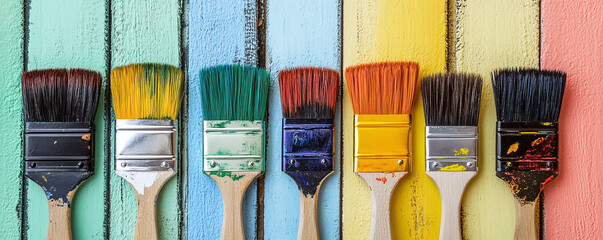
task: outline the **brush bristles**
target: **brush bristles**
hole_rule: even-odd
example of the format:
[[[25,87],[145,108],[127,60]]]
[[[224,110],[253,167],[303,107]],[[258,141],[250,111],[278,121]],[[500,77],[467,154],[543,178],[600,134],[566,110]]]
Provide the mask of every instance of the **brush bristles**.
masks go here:
[[[84,122],[91,123],[94,118],[97,106],[102,80],[101,73],[83,69],[46,69],[24,72],[22,75],[22,91],[25,120],[28,122]]]
[[[427,126],[477,126],[478,124],[482,85],[482,78],[476,74],[466,74],[462,73],[454,74],[448,74],[435,74],[423,78],[421,85],[425,117]]]
[[[203,69],[200,73],[200,92],[202,103],[203,120],[263,120],[266,114],[267,100],[268,96],[270,79],[269,72],[264,69],[256,67],[239,65],[224,65]]]
[[[492,83],[497,114],[498,121],[513,122],[554,122],[558,121],[560,111],[564,92],[566,77],[566,73],[558,71],[551,71],[532,69],[503,69],[493,72],[492,77]]]
[[[117,119],[176,119],[179,111],[182,96],[183,82],[183,75],[181,70],[174,66],[162,64],[134,64],[126,66],[118,67],[113,70],[111,76],[111,86],[113,103],[115,114]]]
[[[346,68],[345,74],[353,107],[355,114],[410,114],[412,106],[419,68],[418,63],[412,62],[387,62],[383,63],[365,64]]]
[[[297,68],[293,69],[281,71],[279,75],[279,83],[282,109],[284,118],[324,119],[331,119],[334,117],[337,98],[339,76],[338,72],[332,69],[320,68]]]

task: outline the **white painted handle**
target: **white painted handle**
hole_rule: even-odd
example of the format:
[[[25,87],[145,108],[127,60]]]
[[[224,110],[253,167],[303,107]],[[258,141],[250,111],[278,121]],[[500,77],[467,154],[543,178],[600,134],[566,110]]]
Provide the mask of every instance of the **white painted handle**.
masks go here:
[[[472,177],[476,176],[476,172],[458,172],[436,171],[428,171],[427,175],[431,177],[438,187],[441,199],[441,212],[440,239],[445,240],[461,240],[462,238],[460,230],[461,226],[460,217],[460,209],[462,196],[466,185]]]
[[[391,230],[390,211],[391,196],[400,179],[408,173],[406,172],[397,172],[393,173],[357,173],[366,183],[369,187],[372,201],[372,214],[370,240],[391,240],[392,238]]]

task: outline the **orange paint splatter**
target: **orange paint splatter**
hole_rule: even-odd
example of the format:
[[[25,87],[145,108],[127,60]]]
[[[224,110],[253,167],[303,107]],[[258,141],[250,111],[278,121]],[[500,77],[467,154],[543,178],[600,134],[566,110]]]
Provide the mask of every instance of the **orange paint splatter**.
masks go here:
[[[384,185],[387,181],[387,178],[385,177],[381,177],[383,178],[376,178],[377,181],[379,181],[383,182]]]
[[[509,148],[507,152],[507,154],[509,154],[517,151],[519,146],[519,143],[517,142],[513,144],[509,147]]]
[[[91,137],[91,134],[85,134],[80,138],[86,141],[90,141]]]
[[[531,143],[531,146],[533,147],[537,145],[538,145],[544,141],[545,139],[544,137],[540,137],[538,138]]]

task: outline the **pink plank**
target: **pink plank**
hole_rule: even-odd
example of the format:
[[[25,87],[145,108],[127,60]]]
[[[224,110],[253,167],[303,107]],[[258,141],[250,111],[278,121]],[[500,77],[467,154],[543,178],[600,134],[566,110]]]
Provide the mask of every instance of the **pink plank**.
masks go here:
[[[556,239],[603,239],[603,86],[603,4],[598,0],[547,0],[542,2],[542,68],[547,69],[555,69],[567,71],[568,77],[560,121],[560,175],[545,191],[545,235],[547,240]]]

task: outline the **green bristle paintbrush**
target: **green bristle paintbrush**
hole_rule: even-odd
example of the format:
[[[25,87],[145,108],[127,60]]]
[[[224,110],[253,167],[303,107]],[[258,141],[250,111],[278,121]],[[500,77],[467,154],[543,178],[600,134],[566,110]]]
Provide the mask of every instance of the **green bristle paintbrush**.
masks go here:
[[[157,197],[162,187],[170,178],[176,174],[176,143],[177,135],[175,120],[179,112],[183,85],[183,75],[180,69],[174,66],[159,64],[135,64],[116,68],[111,75],[112,96],[116,119],[115,130],[115,173],[124,178],[133,188],[136,193],[138,204],[136,226],[134,240],[145,240],[158,239],[158,234],[156,220],[156,207]]]
[[[478,132],[478,124],[482,85],[482,80],[480,76],[475,74],[462,74],[437,74],[426,77],[422,80],[422,91],[425,117],[426,121],[426,172],[436,184],[440,192],[442,211],[441,217],[440,238],[449,240],[462,239],[460,228],[460,204],[466,184],[477,174]]]
[[[81,69],[48,69],[31,71],[23,73],[22,78],[23,101],[25,121],[25,175],[40,186],[47,195],[49,210],[49,223],[47,239],[72,239],[70,222],[71,204],[74,195],[79,185],[94,173],[93,121],[97,106],[102,79],[101,74],[93,71]]]
[[[204,172],[216,182],[222,194],[224,205],[224,213],[221,240],[244,240],[244,232],[241,214],[242,200],[248,185],[264,171],[264,148],[265,119],[269,86],[269,72],[264,69],[249,66],[228,65],[212,67],[200,71],[200,90],[204,123]]]

